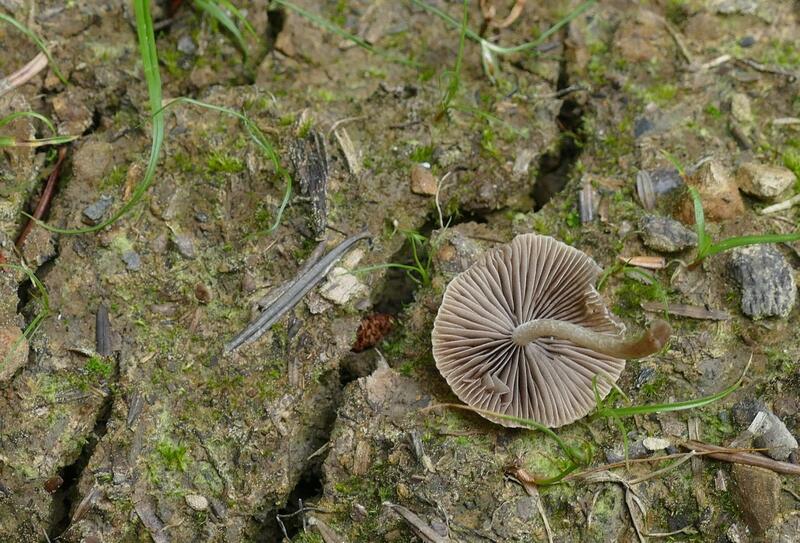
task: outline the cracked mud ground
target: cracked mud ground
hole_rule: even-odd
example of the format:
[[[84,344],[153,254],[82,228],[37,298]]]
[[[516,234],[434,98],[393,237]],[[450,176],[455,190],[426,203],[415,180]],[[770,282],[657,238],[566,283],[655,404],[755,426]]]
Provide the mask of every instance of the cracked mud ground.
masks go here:
[[[622,485],[571,481],[531,493],[505,475],[514,462],[533,474],[553,474],[563,459],[555,444],[540,434],[499,428],[471,414],[421,408],[456,400],[435,368],[430,351],[431,325],[447,282],[485,250],[526,231],[552,235],[583,250],[608,269],[622,256],[659,255],[639,240],[643,215],[681,215],[680,189],[655,194],[655,209],[645,211],[636,189],[637,173],[647,172],[657,188],[681,183],[672,159],[688,167],[709,156],[729,172],[746,163],[800,169],[799,11],[797,2],[701,1],[599,2],[543,43],[535,53],[500,56],[494,84],[483,72],[479,45],[466,40],[459,90],[445,116],[441,106],[458,51],[459,31],[412,2],[298,2],[293,4],[366,39],[379,53],[368,52],[315,25],[296,11],[259,2],[237,2],[260,39],[248,38],[248,59],[201,13],[184,4],[156,34],[165,97],[187,96],[245,111],[272,140],[298,185],[306,171],[326,172],[326,227],[320,228],[320,198],[297,191],[275,232],[266,234],[282,198],[282,181],[236,119],[180,105],[166,112],[166,139],[155,182],[143,202],[116,224],[95,234],[62,235],[34,227],[20,255],[47,287],[52,314],[0,371],[0,541],[282,541],[547,541],[546,516],[555,541],[637,541]],[[54,58],[70,82],[66,87],[48,70],[0,100],[0,116],[31,109],[55,119],[60,134],[77,134],[46,221],[74,229],[108,204],[118,209],[141,178],[150,146],[147,100],[131,7],[125,2],[40,2],[0,0],[0,11],[30,24],[54,46]],[[677,333],[666,352],[628,365],[619,384],[635,403],[664,403],[716,393],[734,381],[753,355],[745,386],[721,402],[687,412],[639,416],[624,421],[632,454],[661,455],[641,448],[644,437],[668,439],[671,453],[687,437],[728,446],[759,410],[770,410],[797,436],[800,344],[797,307],[760,321],[743,314],[740,286],[725,252],[672,279],[675,266],[653,272],[672,302],[725,313],[725,321],[671,317]],[[797,478],[742,466],[696,459],[637,486],[648,512],[636,521],[644,532],[697,541],[796,541],[800,535]],[[221,347],[255,316],[259,301],[295,275],[320,241],[329,248],[365,227],[374,235],[348,255],[333,274],[257,341],[225,357]],[[52,165],[52,152],[4,148],[0,163],[0,256],[12,264],[21,258],[12,247]],[[739,211],[727,217],[708,200],[709,230],[714,237],[795,230],[797,210],[761,216],[762,201],[746,196]],[[0,337],[6,345],[40,312],[43,302],[24,274],[8,269],[0,275]],[[634,273],[611,274],[602,294],[630,329],[639,329],[650,316],[641,308],[661,295]],[[488,27],[486,35],[504,45],[530,42],[578,4],[530,2],[508,28]],[[592,443],[594,466],[620,459],[624,442],[616,425],[588,418],[558,431],[565,440]],[[346,274],[347,270],[391,262],[414,263],[404,230],[420,232],[432,257],[430,281],[420,286],[395,269]],[[7,25],[0,27],[0,74],[6,76],[36,56],[36,46]],[[112,356],[94,357],[96,312],[104,305],[110,313]],[[800,269],[797,243],[773,246],[791,273]],[[45,135],[25,118],[2,129],[20,138]],[[404,506],[431,532],[422,536],[385,501]],[[378,344],[352,351],[362,319]],[[632,479],[664,466],[637,462],[623,475]],[[470,28],[481,29],[486,22],[476,4],[469,9]],[[460,2],[429,2],[459,20]],[[153,7],[156,21],[167,21],[166,2]],[[514,2],[494,2],[500,21]],[[438,178],[439,184],[443,230],[434,196]],[[692,248],[667,258],[691,260]]]

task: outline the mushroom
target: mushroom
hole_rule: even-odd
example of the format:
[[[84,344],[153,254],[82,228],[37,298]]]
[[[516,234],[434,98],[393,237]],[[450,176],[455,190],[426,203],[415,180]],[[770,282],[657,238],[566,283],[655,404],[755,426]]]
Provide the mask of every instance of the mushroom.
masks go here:
[[[606,308],[593,285],[601,268],[585,253],[547,236],[525,234],[517,237],[510,243],[490,251],[448,285],[434,324],[432,335],[433,353],[437,367],[457,396],[469,406],[486,411],[533,420],[548,427],[560,427],[583,417],[595,406],[594,379],[601,398],[606,396],[624,368],[625,360],[645,357],[658,351],[666,344],[672,331],[670,324],[656,319],[640,337],[624,338],[624,326]],[[508,427],[522,427],[517,422],[485,415],[488,419]]]

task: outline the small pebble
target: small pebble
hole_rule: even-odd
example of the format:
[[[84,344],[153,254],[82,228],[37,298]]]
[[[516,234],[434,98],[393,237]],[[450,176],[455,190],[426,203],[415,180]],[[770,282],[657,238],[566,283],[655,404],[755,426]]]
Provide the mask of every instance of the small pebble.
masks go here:
[[[93,225],[100,223],[102,219],[106,214],[110,208],[113,202],[113,198],[106,195],[101,195],[100,199],[88,206],[83,211],[83,218],[84,222]]]
[[[187,494],[185,497],[185,501],[190,508],[196,511],[204,511],[208,508],[209,502],[204,496],[196,494]]]
[[[643,216],[639,223],[639,227],[644,245],[651,249],[661,252],[671,253],[680,251],[697,245],[697,238],[696,233],[688,229],[679,222],[670,218],[653,216]]]
[[[738,40],[738,43],[741,47],[746,48],[752,47],[756,42],[755,38],[752,36],[745,36]]]
[[[177,48],[180,52],[188,55],[192,55],[197,51],[197,47],[192,38],[187,35],[183,35],[178,41]]]
[[[411,192],[415,194],[431,196],[436,194],[437,186],[437,181],[430,169],[420,164],[416,164],[412,167],[411,174]]]
[[[760,411],[756,416],[748,428],[751,433],[755,435],[754,445],[759,448],[763,448],[767,449],[766,454],[777,460],[784,461],[788,459],[792,451],[798,448],[798,442],[790,432],[786,426],[777,416],[770,412],[764,411]]]
[[[765,165],[750,162],[740,165],[736,173],[736,183],[742,192],[763,200],[774,201],[796,182],[796,178],[793,172],[785,167]]]
[[[662,438],[648,437],[643,439],[643,444],[646,449],[650,451],[657,451],[665,449],[671,445],[671,443],[669,440]]]
[[[122,260],[126,265],[128,270],[133,271],[137,271],[141,269],[141,259],[140,255],[136,252],[132,250],[126,250],[121,256]]]
[[[636,119],[634,126],[634,137],[637,139],[653,129],[655,125],[647,117],[641,117]]]
[[[761,399],[745,398],[735,403],[732,408],[733,419],[740,428],[745,428],[749,426],[759,411],[769,411],[766,405]]]
[[[194,290],[195,296],[198,301],[204,304],[207,304],[211,302],[213,298],[212,292],[210,290],[206,285],[201,282],[199,282],[195,285]]]
[[[58,475],[54,475],[56,476],[51,477],[45,481],[44,486],[45,491],[49,494],[54,494],[63,484],[63,478]]]
[[[173,238],[173,242],[179,253],[186,258],[192,259],[196,257],[196,252],[193,239],[189,234],[176,234]]]

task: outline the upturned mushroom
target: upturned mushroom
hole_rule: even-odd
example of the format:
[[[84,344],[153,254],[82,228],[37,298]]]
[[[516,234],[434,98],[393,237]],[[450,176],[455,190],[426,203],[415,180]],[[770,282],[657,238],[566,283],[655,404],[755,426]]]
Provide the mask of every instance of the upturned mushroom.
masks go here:
[[[533,420],[548,427],[559,427],[580,419],[591,411],[596,404],[593,386],[595,380],[601,398],[606,396],[624,368],[626,359],[643,358],[660,350],[669,339],[672,329],[664,320],[654,320],[642,335],[630,338],[623,337],[624,327],[605,306],[594,285],[601,268],[585,253],[547,236],[525,234],[517,237],[510,243],[490,251],[448,285],[432,331],[433,352],[437,367],[460,400],[477,409]],[[509,420],[486,415],[490,420],[508,427],[523,426]]]

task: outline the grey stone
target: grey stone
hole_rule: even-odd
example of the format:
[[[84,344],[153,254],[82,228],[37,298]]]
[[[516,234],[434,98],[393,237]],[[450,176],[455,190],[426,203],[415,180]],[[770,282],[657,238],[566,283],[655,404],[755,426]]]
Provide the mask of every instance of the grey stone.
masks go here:
[[[794,184],[796,178],[793,172],[785,167],[765,165],[750,162],[740,165],[736,173],[736,182],[742,192],[763,200],[773,201]]]
[[[748,48],[754,45],[756,42],[755,38],[752,36],[746,36],[741,38],[738,42],[739,45],[744,48]]]
[[[209,504],[208,499],[201,495],[195,494],[187,494],[185,497],[185,501],[190,508],[196,511],[204,511],[208,508]]]
[[[187,234],[175,234],[173,237],[173,242],[176,248],[181,255],[187,258],[192,259],[196,257],[196,251],[193,238]]]
[[[659,169],[648,172],[652,181],[653,187],[656,194],[665,194],[679,188],[684,185],[684,183],[680,174],[677,169],[671,168],[673,169]]]
[[[768,410],[765,403],[761,399],[746,398],[737,402],[732,408],[732,414],[734,420],[740,428],[749,426],[759,411],[766,411]]]
[[[141,269],[141,259],[140,255],[136,252],[132,250],[128,250],[123,253],[121,257],[130,271],[137,271]]]
[[[641,389],[644,385],[656,379],[657,375],[657,371],[653,367],[645,366],[647,367],[642,367],[637,376],[634,385],[637,389]]]
[[[197,47],[192,38],[187,35],[185,35],[178,39],[177,49],[182,53],[189,55],[193,55],[197,51]]]
[[[782,253],[773,246],[761,244],[736,249],[733,253],[731,264],[734,277],[742,286],[742,301],[741,306],[743,313],[755,319],[773,316],[787,317],[796,302],[796,285],[792,270]]]
[[[101,195],[100,199],[85,208],[83,211],[84,222],[94,225],[99,223],[107,213],[113,203],[113,198],[106,195]]]
[[[761,468],[739,464],[733,464],[732,469],[733,478],[735,482],[736,496],[743,518],[755,535],[759,536],[763,534],[770,528],[780,508],[781,479],[778,475],[771,471]]]
[[[695,233],[684,226],[680,222],[666,217],[644,216],[639,223],[639,228],[641,232],[642,241],[647,247],[660,252],[677,252],[697,245],[697,237]]]
[[[777,460],[786,461],[793,450],[797,449],[798,443],[786,426],[777,416],[770,412],[766,411],[760,411],[756,416],[748,429],[752,433],[756,436],[754,441],[755,447],[767,449],[766,454]]]
[[[628,443],[628,459],[635,459],[644,458],[652,454],[644,444],[643,439],[639,439]],[[605,452],[606,460],[610,463],[625,461],[625,453],[624,448],[621,444],[611,449],[607,449]]]

